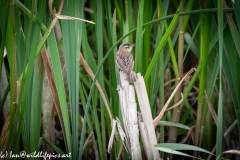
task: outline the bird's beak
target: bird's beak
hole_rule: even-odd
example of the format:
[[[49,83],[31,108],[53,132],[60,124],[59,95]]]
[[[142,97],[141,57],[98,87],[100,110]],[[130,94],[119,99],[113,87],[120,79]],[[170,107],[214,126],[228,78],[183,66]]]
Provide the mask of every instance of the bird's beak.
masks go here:
[[[131,46],[133,47],[137,45],[133,44]]]

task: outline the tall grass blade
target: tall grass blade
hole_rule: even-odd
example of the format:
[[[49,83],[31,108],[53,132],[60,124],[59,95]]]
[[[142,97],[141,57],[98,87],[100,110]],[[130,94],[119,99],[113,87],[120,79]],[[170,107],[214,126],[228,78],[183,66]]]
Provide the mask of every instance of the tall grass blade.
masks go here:
[[[95,123],[97,131],[98,138],[97,138],[99,149],[99,151],[101,159],[106,159],[106,128],[105,123],[106,125],[105,119],[105,115],[109,115],[107,114],[105,114],[105,108],[103,102],[103,101],[100,97],[101,120],[99,124],[99,120],[96,120]],[[97,39],[97,44],[98,60],[98,64],[100,64],[103,58],[103,17],[103,4],[102,0],[98,0],[96,9],[97,11],[97,23],[96,27]],[[103,90],[105,90],[104,83],[104,77],[103,66],[100,70],[99,76],[98,80]],[[98,118],[97,113],[97,109],[95,108],[96,109],[92,108],[94,109],[94,113],[96,113],[96,115],[93,114],[96,119],[97,119]],[[101,133],[100,130],[100,125],[101,127]]]
[[[71,21],[63,20],[61,22],[62,24],[62,28],[64,49],[66,60],[67,76],[68,82],[69,96],[71,115],[71,121],[72,137],[71,141],[72,145],[72,150],[71,150],[73,157],[78,157],[78,131],[79,111],[79,107],[78,103],[79,99],[79,90],[78,92],[79,86],[79,65],[80,55],[81,31],[80,22],[82,25],[82,22],[78,21]],[[74,17],[80,17],[80,11],[82,11],[84,6],[82,1],[76,1],[73,3],[65,3],[64,6],[63,11],[63,15],[68,15]]]
[[[61,70],[60,58],[59,57],[57,45],[56,40],[54,33],[55,32],[51,32],[47,41],[49,48],[50,52],[50,56],[53,73],[57,91],[58,98],[62,114],[63,121],[64,125],[63,131],[66,136],[66,140],[65,145],[67,152],[70,152],[72,147],[71,146],[71,140],[70,127],[70,123],[68,113],[68,109],[66,100],[66,96],[64,86],[63,78]],[[61,117],[60,114],[59,117]]]
[[[222,0],[219,0],[218,3],[218,26],[219,44],[219,70],[220,82],[219,91],[218,108],[218,112],[217,117],[218,115],[217,124],[217,136],[216,143],[217,141],[216,148],[216,154],[217,156],[221,155],[222,151],[222,137],[223,131],[222,124],[223,126],[222,120],[223,122],[222,107],[223,102],[222,99],[222,70],[223,46],[223,4]]]
[[[199,146],[200,140],[200,134],[202,119],[204,118],[202,114],[204,97],[204,93],[206,81],[207,69],[207,65],[209,45],[210,34],[210,19],[209,15],[200,15],[201,22],[200,27],[200,34],[201,32],[200,38],[201,42],[200,40],[200,64],[198,65],[201,65],[200,76],[199,88],[198,97],[198,107],[197,112],[196,131],[196,135],[194,144],[197,146]]]
[[[108,59],[109,65],[109,79],[110,91],[109,91],[111,96],[109,98],[111,99],[112,103],[111,105],[113,106],[117,106],[119,105],[118,100],[118,96],[116,90],[117,84],[116,69],[118,69],[119,68],[115,68],[115,58],[116,48],[112,51],[114,52],[110,54]],[[113,45],[116,41],[116,31],[115,33],[113,27],[116,26],[116,20],[113,19],[113,15],[112,15],[110,6],[110,1],[104,1],[104,3],[107,19],[111,20],[113,21],[107,21],[107,25],[108,43],[108,48]],[[114,107],[112,109],[111,107],[113,115],[118,115],[119,107]],[[115,22],[115,26],[114,24]]]
[[[41,132],[41,111],[42,101],[41,103],[42,97],[42,87],[44,74],[43,69],[43,64],[40,58],[40,56],[38,60],[39,61],[35,61],[34,73],[33,74],[33,79],[31,87],[31,95],[32,93],[31,100],[29,106],[31,106],[30,111],[30,115],[27,116],[29,116],[27,121],[29,121],[30,125],[28,129],[30,130],[30,153],[32,153],[35,151],[37,151],[38,144]]]
[[[143,31],[142,27],[143,21],[144,4],[144,0],[140,0],[139,5],[138,16],[137,23],[136,40],[136,46],[135,63],[135,72],[143,72],[143,68],[144,64],[143,59],[144,55],[143,57],[143,51],[142,53],[143,47],[142,45],[143,41],[143,35],[142,37]],[[148,54],[147,52],[146,54]]]

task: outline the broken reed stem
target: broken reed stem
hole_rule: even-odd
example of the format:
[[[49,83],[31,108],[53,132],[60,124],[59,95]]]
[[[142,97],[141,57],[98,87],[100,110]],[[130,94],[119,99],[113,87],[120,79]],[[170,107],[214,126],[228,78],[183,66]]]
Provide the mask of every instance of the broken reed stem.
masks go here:
[[[157,140],[155,130],[153,123],[153,120],[150,105],[146,88],[144,80],[140,73],[138,73],[136,82],[134,84],[136,92],[138,99],[142,117],[144,124],[146,128],[146,132],[148,136],[149,142],[148,141],[150,148],[147,148],[152,151],[152,159],[156,160],[160,159],[159,151],[153,146],[157,144]]]
[[[142,116],[140,112],[138,115],[138,121],[140,132],[141,138],[143,142],[144,152],[145,150],[146,159],[150,160],[153,159],[153,154],[152,150],[148,149],[151,148],[151,144],[148,142],[150,142],[149,138],[150,138],[148,134],[146,126],[143,121],[142,118]]]
[[[138,127],[137,110],[137,105],[135,99],[135,94],[133,85],[129,85],[129,83],[130,82],[126,81],[126,74],[120,71],[119,73],[120,73],[121,86],[122,87],[118,86],[118,90],[119,98],[122,114],[124,125],[125,130],[128,140],[127,142],[129,143],[129,153],[131,157],[131,159],[136,160],[140,160],[142,159],[141,150],[139,142],[139,131]]]
[[[122,129],[119,121],[113,121],[113,127],[114,125],[108,147],[108,152],[110,152],[113,139],[113,134],[115,131],[116,122],[118,127],[119,132],[121,131],[120,135],[126,150],[130,154],[131,159],[136,160],[142,160],[141,150],[139,142],[139,128],[140,128],[140,131],[143,142],[143,144],[147,159],[159,160],[160,156],[159,152],[155,147],[157,141],[151,110],[147,92],[144,80],[140,73],[136,75],[136,82],[134,82],[135,89],[137,94],[137,97],[139,102],[141,113],[137,117],[137,105],[135,101],[135,94],[133,85],[129,85],[129,83],[126,79],[126,74],[121,71],[119,72],[120,76],[121,86],[119,84],[117,89],[118,93],[121,110],[125,133],[124,133]]]

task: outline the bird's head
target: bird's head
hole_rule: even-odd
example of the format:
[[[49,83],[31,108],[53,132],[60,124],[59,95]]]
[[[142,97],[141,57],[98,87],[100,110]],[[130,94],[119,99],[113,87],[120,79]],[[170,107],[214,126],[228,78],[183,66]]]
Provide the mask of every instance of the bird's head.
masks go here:
[[[135,45],[136,44],[124,43],[119,46],[119,50],[121,50],[125,51],[130,52]]]

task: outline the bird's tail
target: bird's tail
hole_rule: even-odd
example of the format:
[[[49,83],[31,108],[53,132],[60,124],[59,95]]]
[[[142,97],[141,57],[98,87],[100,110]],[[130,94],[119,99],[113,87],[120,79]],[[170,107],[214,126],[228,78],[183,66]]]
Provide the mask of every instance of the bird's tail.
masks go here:
[[[128,74],[127,77],[127,81],[131,82],[135,82],[136,81],[136,77],[137,77],[135,72],[132,72]]]

